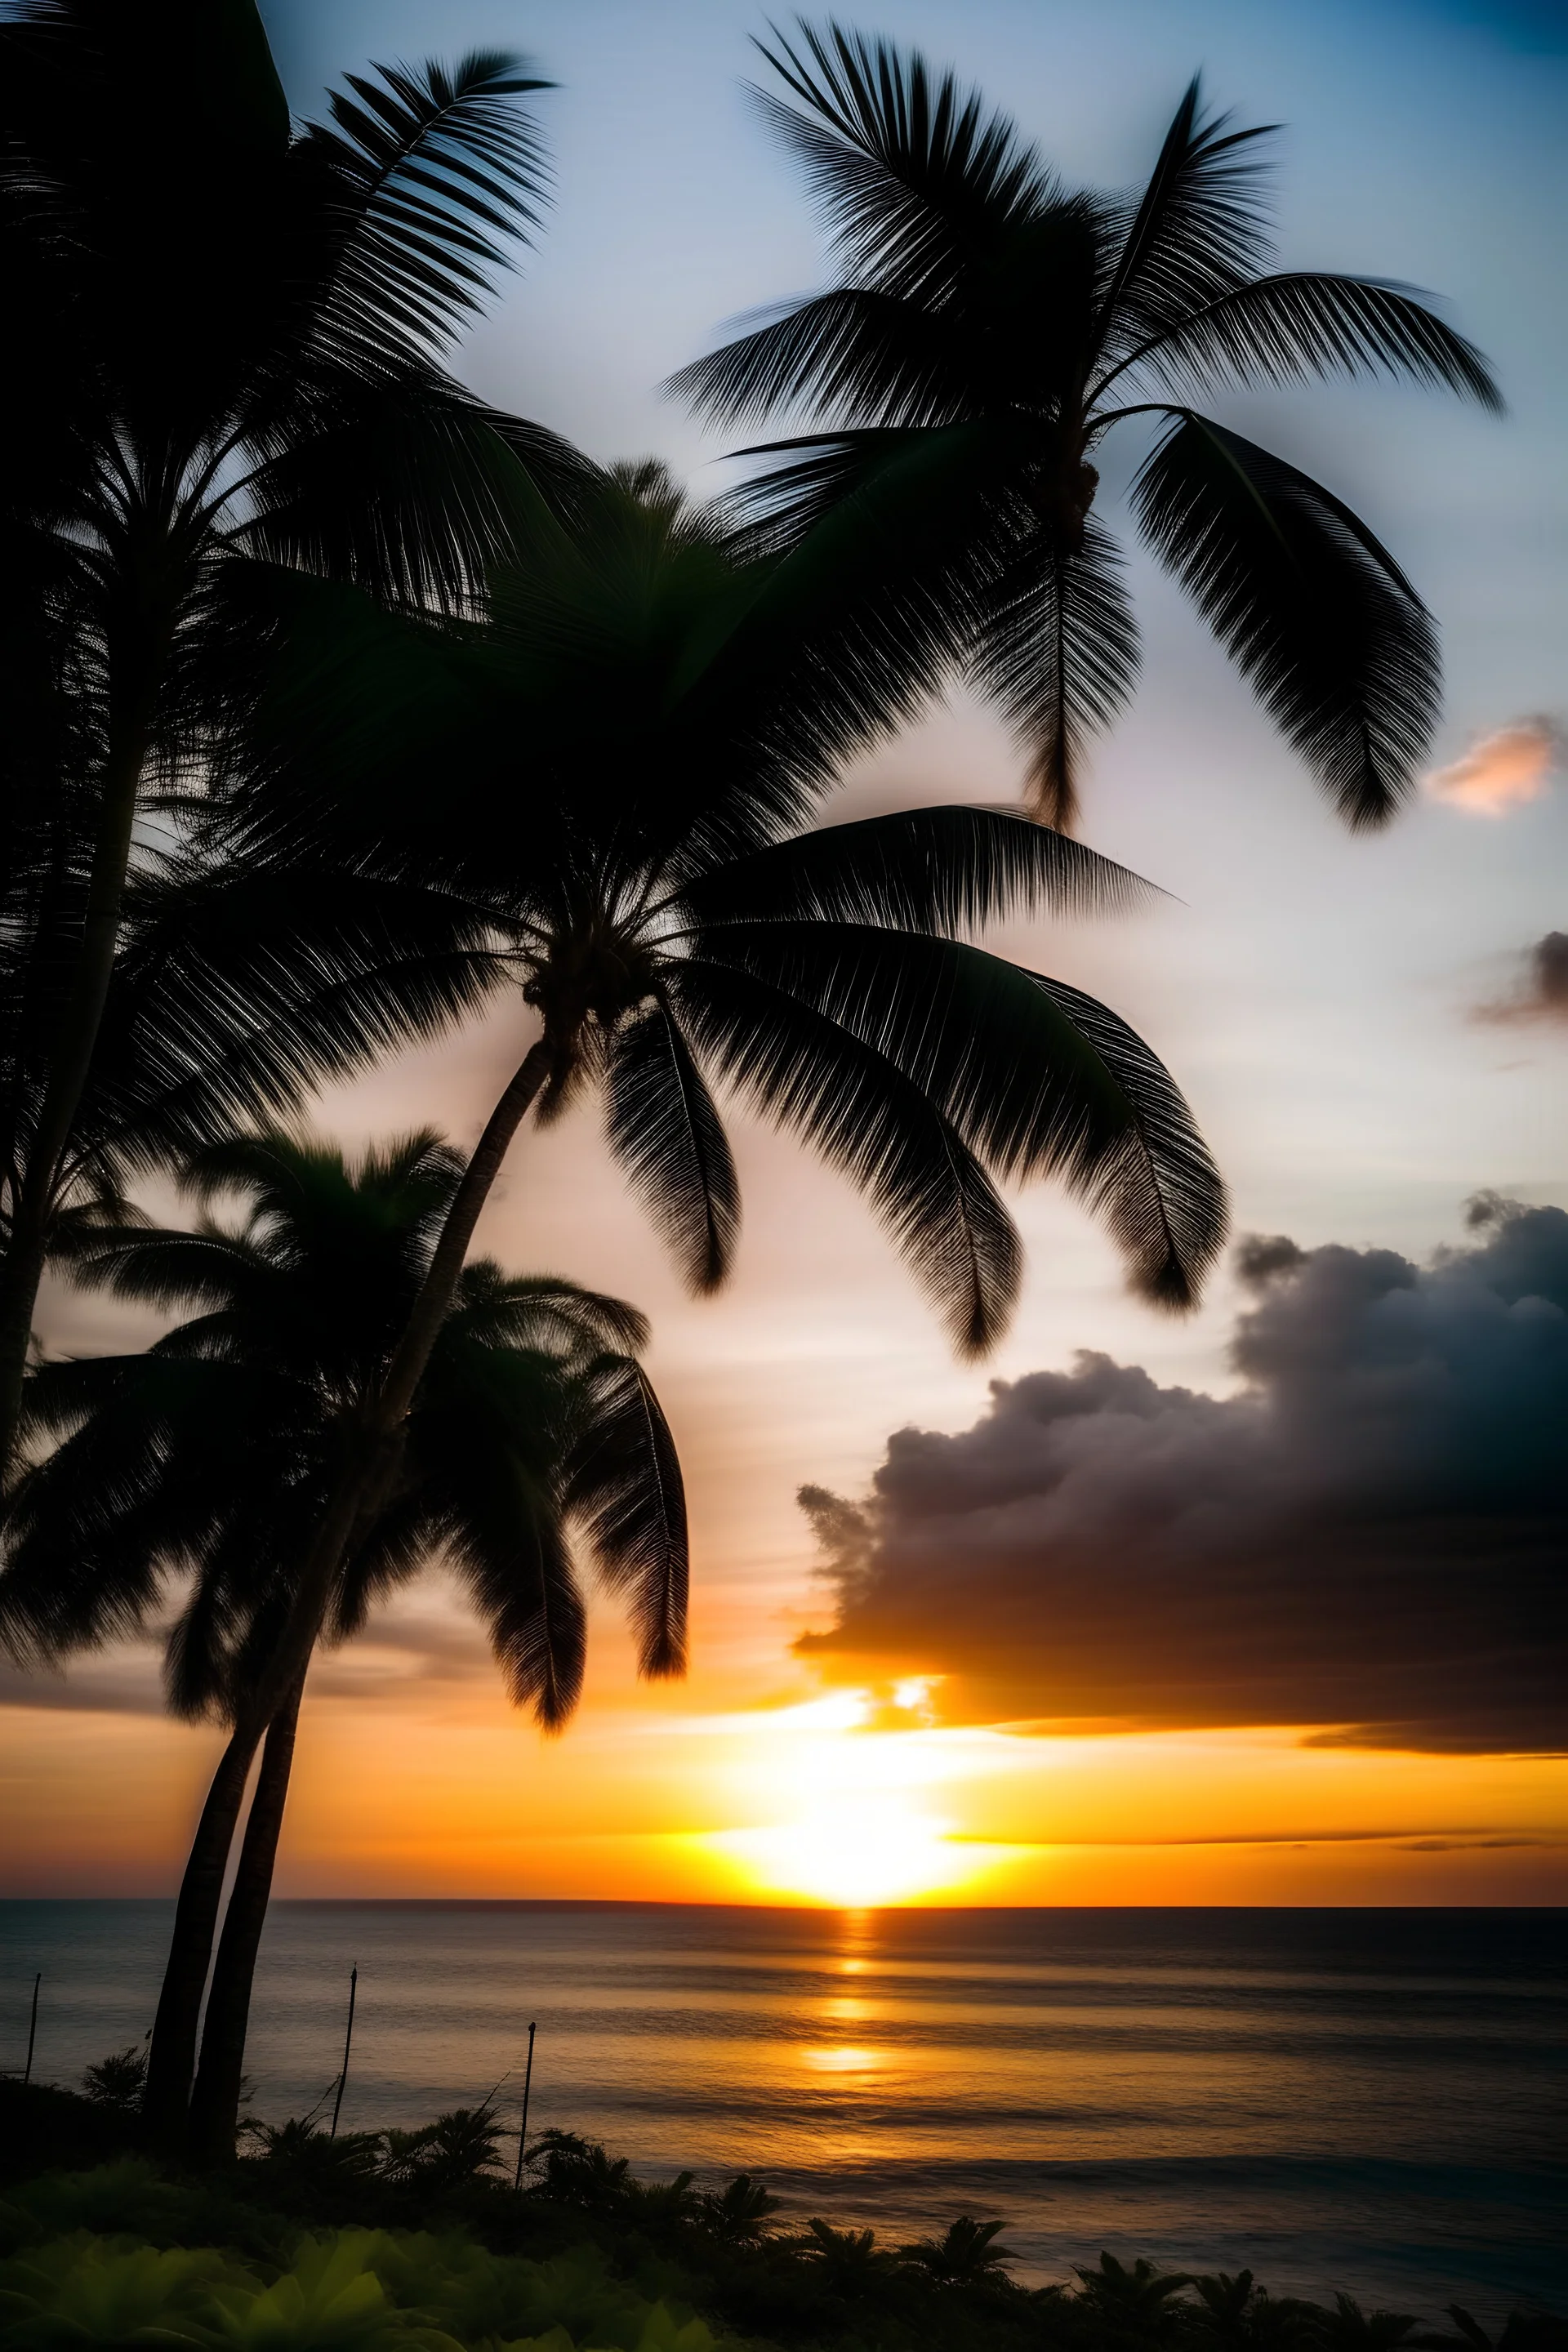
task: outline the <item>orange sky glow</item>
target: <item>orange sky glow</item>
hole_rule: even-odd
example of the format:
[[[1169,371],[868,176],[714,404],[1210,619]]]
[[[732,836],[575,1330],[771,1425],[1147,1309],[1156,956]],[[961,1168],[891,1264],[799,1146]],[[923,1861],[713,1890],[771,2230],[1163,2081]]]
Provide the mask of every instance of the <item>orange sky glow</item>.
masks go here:
[[[1000,1727],[945,1727],[930,1721],[932,1694],[918,1685],[820,1690],[802,1673],[797,1695],[721,1707],[721,1676],[700,1667],[686,1688],[639,1690],[618,1628],[597,1628],[595,1685],[567,1737],[549,1742],[512,1714],[485,1675],[413,1687],[368,1669],[356,1696],[329,1663],[304,1719],[279,1890],[285,1895],[563,1896],[870,1907],[897,1903],[1527,1903],[1568,1895],[1568,1759],[1430,1756],[1310,1747],[1296,1730],[1056,1737]],[[9,1888],[40,1895],[171,1890],[215,1738],[146,1715],[44,1707],[6,1709],[0,1725]],[[699,1607],[696,1653],[714,1614]]]

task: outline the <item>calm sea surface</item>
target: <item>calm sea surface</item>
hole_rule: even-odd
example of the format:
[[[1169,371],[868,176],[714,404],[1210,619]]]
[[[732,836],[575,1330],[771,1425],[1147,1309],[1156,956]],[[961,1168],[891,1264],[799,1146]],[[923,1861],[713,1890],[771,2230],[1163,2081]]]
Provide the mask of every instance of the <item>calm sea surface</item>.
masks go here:
[[[793,1910],[561,1903],[296,1903],[275,1906],[262,1952],[249,2056],[258,2114],[279,2120],[321,2098],[339,2067],[350,1966],[359,1966],[359,2001],[343,2127],[410,2124],[493,2088],[514,2113],[529,2019],[539,2023],[530,2122],[601,2137],[653,2178],[689,2165],[705,2179],[759,2170],[795,2214],[869,2223],[894,2241],[967,2211],[1005,2216],[1029,2277],[1058,2276],[1105,2247],[1187,2267],[1253,2268],[1276,2289],[1321,2294],[1333,2285],[1431,2316],[1453,2295],[1489,2315],[1511,2301],[1568,2308],[1568,1911],[959,1910],[845,1915]],[[159,1902],[0,1903],[0,2067],[21,2068],[34,1972],[43,1972],[35,2074],[62,2082],[149,2025],[171,1907]]]

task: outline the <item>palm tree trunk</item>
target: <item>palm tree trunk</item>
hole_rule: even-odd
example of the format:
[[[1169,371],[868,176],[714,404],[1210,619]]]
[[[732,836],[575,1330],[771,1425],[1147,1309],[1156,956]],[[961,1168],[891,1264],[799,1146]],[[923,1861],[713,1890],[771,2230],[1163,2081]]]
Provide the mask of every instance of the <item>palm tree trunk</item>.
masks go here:
[[[138,794],[151,736],[144,695],[111,733],[102,775],[99,824],[83,927],[71,988],[54,1039],[47,1084],[0,1277],[0,1481],[7,1475],[12,1461],[37,1296],[43,1271],[56,1180],[83,1095],[113,971]]]
[[[142,2113],[150,2141],[160,2152],[177,2156],[183,2149],[196,2051],[198,2024],[228,1858],[261,1726],[258,1717],[236,1727],[214,1773],[184,1871],[152,2038]]]
[[[475,1227],[517,1130],[546,1082],[555,1056],[552,1045],[542,1038],[531,1048],[488,1119],[450,1205],[433,1255],[384,1381],[368,1418],[363,1444],[341,1476],[314,1538],[273,1657],[254,1695],[253,1704],[263,1721],[272,1718],[304,1672],[319,1634],[339,1570],[360,1528],[369,1526],[383,1507],[397,1473],[405,1423],[443,1321],[449,1311]]]
[[[196,2163],[226,2162],[233,2158],[255,1964],[268,1904],[278,1846],[288,1794],[304,1675],[300,1674],[269,1726],[216,1961],[202,2037],[201,2058],[191,2099],[187,2154]]]

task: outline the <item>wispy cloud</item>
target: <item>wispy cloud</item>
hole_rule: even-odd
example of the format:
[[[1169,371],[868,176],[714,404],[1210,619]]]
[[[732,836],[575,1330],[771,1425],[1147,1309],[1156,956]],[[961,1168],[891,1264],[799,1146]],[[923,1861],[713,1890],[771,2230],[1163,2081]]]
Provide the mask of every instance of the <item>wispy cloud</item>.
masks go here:
[[[1517,719],[1477,740],[1458,760],[1426,775],[1424,787],[1427,796],[1474,816],[1497,819],[1542,797],[1563,763],[1565,741],[1563,727],[1552,718],[1538,715]]]

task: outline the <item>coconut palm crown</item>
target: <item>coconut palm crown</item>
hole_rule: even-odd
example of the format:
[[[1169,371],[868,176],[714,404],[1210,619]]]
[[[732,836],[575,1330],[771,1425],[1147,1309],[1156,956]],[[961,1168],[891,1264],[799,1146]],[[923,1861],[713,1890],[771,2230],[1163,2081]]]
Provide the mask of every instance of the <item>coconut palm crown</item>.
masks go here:
[[[645,467],[585,492],[569,530],[543,510],[510,564],[492,574],[484,624],[433,630],[360,604],[355,646],[335,591],[331,664],[312,657],[317,631],[301,626],[295,674],[279,673],[276,769],[247,805],[235,851],[240,877],[342,874],[447,908],[470,982],[510,996],[518,1017],[518,1068],[478,1147],[432,1269],[460,1258],[484,1192],[525,1117],[550,1118],[583,1087],[603,1088],[609,1148],[644,1197],[693,1291],[714,1290],[730,1272],[740,1224],[739,1184],[715,1090],[726,1090],[821,1153],[862,1189],[965,1353],[992,1347],[1016,1303],[1022,1249],[995,1179],[1058,1176],[1107,1223],[1140,1293],[1167,1308],[1189,1307],[1224,1234],[1224,1189],[1178,1089],[1149,1047],[1115,1013],[1075,988],[985,951],[965,935],[1012,910],[1125,907],[1149,893],[1127,870],[1016,812],[963,805],[816,824],[847,753],[900,715],[900,659],[910,660],[910,698],[930,680],[920,637],[861,621],[852,551],[836,520],[785,556],[741,560],[707,514]]]
[[[193,1161],[184,1183],[201,1201],[237,1195],[246,1213],[237,1223],[205,1214],[191,1232],[129,1225],[73,1235],[68,1270],[78,1282],[149,1308],[194,1310],[142,1353],[46,1362],[26,1388],[26,1433],[57,1441],[14,1492],[0,1591],[0,1635],[26,1661],[55,1661],[157,1623],[178,1595],[167,1642],[168,1696],[176,1713],[230,1720],[276,1639],[301,1559],[360,1414],[402,1329],[462,1164],[427,1131],[346,1160],[337,1149],[278,1133],[236,1139]],[[573,1551],[574,1528],[630,1610],[643,1672],[659,1677],[683,1670],[688,1547],[680,1473],[668,1430],[638,1358],[647,1326],[634,1308],[559,1279],[510,1277],[483,1258],[469,1265],[437,1340],[408,1426],[397,1487],[345,1559],[323,1631],[331,1643],[353,1636],[376,1601],[437,1556],[450,1560],[488,1632],[511,1698],[552,1730],[568,1720],[582,1686],[586,1618]]]
[[[810,430],[738,455],[772,457],[737,500],[766,543],[790,542],[831,504],[848,500],[877,529],[894,507],[921,520],[907,582],[946,597],[953,621],[949,648],[1007,715],[1026,754],[1035,806],[1054,824],[1071,820],[1085,744],[1129,699],[1140,644],[1119,548],[1097,513],[1101,445],[1122,424],[1159,428],[1131,487],[1131,515],[1146,544],[1180,582],[1350,825],[1382,824],[1409,788],[1437,715],[1439,668],[1435,628],[1415,589],[1368,525],[1329,488],[1191,404],[1193,395],[1337,375],[1402,377],[1501,406],[1487,362],[1410,288],[1376,278],[1274,268],[1258,144],[1268,133],[1206,111],[1195,79],[1180,102],[1146,186],[1123,197],[1068,189],[1006,117],[914,54],[841,27],[800,26],[798,37],[758,44],[787,93],[752,92],[767,121],[801,162],[830,236],[840,278],[828,291],[787,303],[675,376],[671,384],[718,424],[797,414]]]

